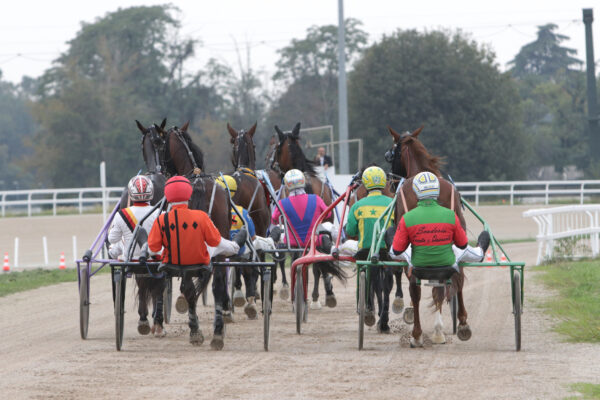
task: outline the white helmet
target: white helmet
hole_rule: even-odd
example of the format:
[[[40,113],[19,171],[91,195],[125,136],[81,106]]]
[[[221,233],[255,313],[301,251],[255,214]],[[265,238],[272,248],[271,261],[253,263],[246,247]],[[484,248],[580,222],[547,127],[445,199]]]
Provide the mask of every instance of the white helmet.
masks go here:
[[[286,188],[290,191],[297,189],[304,188],[305,184],[305,177],[301,170],[296,169],[292,169],[287,172],[284,176],[283,180]]]
[[[128,191],[130,199],[134,202],[148,202],[152,200],[154,194],[152,181],[148,177],[144,175],[137,175],[130,180],[128,184]]]
[[[418,199],[433,198],[438,198],[440,191],[440,186],[438,178],[434,174],[430,172],[419,172],[413,179],[412,187],[417,196]]]

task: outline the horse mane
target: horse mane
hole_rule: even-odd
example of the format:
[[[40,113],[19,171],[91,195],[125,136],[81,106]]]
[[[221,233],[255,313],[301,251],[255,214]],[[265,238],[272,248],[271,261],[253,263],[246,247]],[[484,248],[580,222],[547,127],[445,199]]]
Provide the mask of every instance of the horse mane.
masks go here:
[[[290,151],[292,160],[292,164],[295,168],[299,169],[303,172],[314,176],[318,175],[315,169],[315,163],[311,160],[307,159],[297,141],[290,137],[288,137],[288,140],[291,140]]]
[[[438,177],[441,177],[440,167],[444,164],[442,157],[434,156],[430,154],[422,143],[417,139],[411,136],[408,136],[402,140],[402,145],[408,147],[412,150],[412,154],[415,158],[418,165],[422,167],[424,170],[432,173]]]

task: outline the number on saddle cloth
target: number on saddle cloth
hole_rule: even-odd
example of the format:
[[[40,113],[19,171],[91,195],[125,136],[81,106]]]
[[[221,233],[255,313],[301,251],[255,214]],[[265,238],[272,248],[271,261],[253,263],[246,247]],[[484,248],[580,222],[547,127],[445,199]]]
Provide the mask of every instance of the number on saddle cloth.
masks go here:
[[[289,197],[282,200],[282,207],[293,229],[294,229],[302,243],[298,243],[299,246],[304,246],[310,232],[311,223],[312,223],[317,204],[317,199],[315,195],[308,195],[307,201],[303,217],[300,218],[293,205]]]

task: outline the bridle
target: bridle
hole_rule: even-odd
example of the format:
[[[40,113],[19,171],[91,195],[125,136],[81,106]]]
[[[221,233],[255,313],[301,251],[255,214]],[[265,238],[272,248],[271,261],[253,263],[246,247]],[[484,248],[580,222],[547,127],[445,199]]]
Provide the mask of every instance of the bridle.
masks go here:
[[[242,141],[247,147],[249,144],[246,138],[247,131],[241,129],[237,136],[233,141],[233,154],[234,168],[238,169],[241,168],[248,168],[250,165],[241,165],[241,159],[240,161],[242,155],[239,150],[240,150],[240,142]],[[253,152],[247,151],[246,153],[248,157],[248,164],[255,160],[255,146],[253,141],[250,142],[253,147]]]
[[[393,164],[394,160],[400,160],[405,159],[406,163],[403,162],[406,174],[406,177],[410,177],[410,154],[407,146],[402,146],[402,142],[406,137],[410,136],[410,132],[404,132],[400,137],[399,142],[395,142],[393,147],[387,151],[384,155],[385,160],[389,163]]]
[[[148,128],[145,134],[143,135],[141,144],[144,157],[146,160],[146,155],[144,151],[144,142],[147,136],[148,137],[152,146],[154,155],[155,166],[156,170],[148,171],[152,174],[157,173],[162,173],[162,165],[159,151],[160,152],[164,153],[166,142],[164,138],[158,133],[158,128],[155,124],[153,127]]]

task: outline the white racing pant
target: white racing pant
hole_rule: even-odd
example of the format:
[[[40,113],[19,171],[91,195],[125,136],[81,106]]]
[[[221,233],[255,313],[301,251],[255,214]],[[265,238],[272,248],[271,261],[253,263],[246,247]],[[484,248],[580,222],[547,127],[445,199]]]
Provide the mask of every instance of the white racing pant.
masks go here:
[[[482,247],[473,247],[469,245],[464,249],[460,249],[454,245],[452,247],[456,260],[453,266],[458,272],[458,262],[479,262],[483,259],[484,253]],[[389,253],[392,259],[399,261],[405,261],[412,267],[411,259],[411,255],[412,249],[410,244],[409,247],[402,253],[396,256],[391,249]]]
[[[208,246],[207,244],[207,248],[209,255],[211,258],[221,254],[226,256],[230,256],[235,255],[239,252],[239,248],[238,244],[230,240],[223,238],[222,237],[220,243],[216,247]]]

